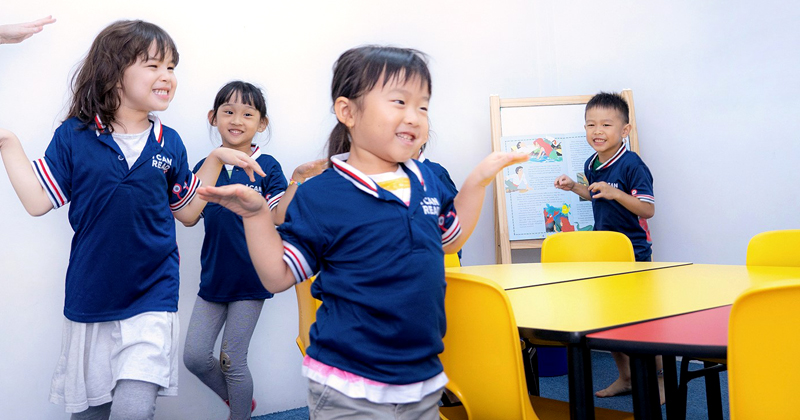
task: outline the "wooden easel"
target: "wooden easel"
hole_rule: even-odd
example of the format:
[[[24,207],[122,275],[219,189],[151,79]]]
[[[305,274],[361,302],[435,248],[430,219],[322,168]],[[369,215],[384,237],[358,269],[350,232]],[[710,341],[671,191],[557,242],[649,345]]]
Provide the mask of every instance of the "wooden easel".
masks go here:
[[[501,140],[504,134],[504,123],[502,117],[502,110],[516,108],[528,108],[534,116],[538,113],[550,115],[557,114],[560,108],[569,107],[573,112],[576,105],[585,105],[594,95],[587,95],[556,97],[501,99],[498,95],[490,95],[490,111],[492,146],[493,151],[501,151]],[[511,249],[534,249],[541,248],[544,239],[520,240],[510,241],[509,236],[507,210],[506,206],[503,173],[499,172],[496,178],[494,198],[495,206],[496,244],[496,259],[498,263],[506,264],[512,262]],[[632,127],[629,137],[630,150],[639,153],[638,138],[632,90],[626,89],[619,93],[627,102],[629,106],[629,121]],[[583,121],[575,121],[575,128],[571,131],[576,131],[583,126]]]

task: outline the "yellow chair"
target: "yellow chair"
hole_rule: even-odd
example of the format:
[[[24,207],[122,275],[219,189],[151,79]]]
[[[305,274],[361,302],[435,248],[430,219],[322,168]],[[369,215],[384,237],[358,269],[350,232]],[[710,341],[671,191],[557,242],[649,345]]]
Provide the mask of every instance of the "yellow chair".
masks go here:
[[[608,231],[577,231],[573,232],[562,232],[547,237],[542,243],[541,256],[541,262],[545,263],[556,262],[622,262],[635,261],[635,254],[630,240],[623,233]]]
[[[800,335],[797,330],[800,325],[800,310],[797,305],[800,300],[800,279],[778,281],[748,289],[737,298],[732,308],[729,323],[728,352],[728,366],[729,396],[731,420],[762,419],[796,419],[799,415],[796,399],[800,391],[800,365],[796,356],[800,353]]]
[[[311,325],[315,322],[317,309],[321,306],[322,302],[312,297],[310,289],[315,277],[313,277],[305,281],[295,285],[295,289],[297,297],[299,322],[298,335],[296,342],[303,356],[305,356],[307,347],[310,345],[309,333]]]
[[[746,258],[746,265],[751,266],[789,266],[796,267],[800,266],[800,252],[797,252],[800,247],[800,229],[792,230],[781,230],[762,232],[752,237],[748,244]]]
[[[445,254],[444,259],[444,264],[446,268],[451,267],[461,267],[461,263],[457,253],[452,253],[454,254]]]
[[[447,322],[447,332],[444,338],[444,352],[439,356],[450,381],[447,386],[464,405],[455,407],[440,407],[441,419],[508,420],[569,419],[569,405],[565,402],[527,396],[517,325],[507,295],[496,283],[480,277],[461,273],[446,273],[447,289],[445,303]],[[597,408],[596,419],[633,419],[632,413]]]

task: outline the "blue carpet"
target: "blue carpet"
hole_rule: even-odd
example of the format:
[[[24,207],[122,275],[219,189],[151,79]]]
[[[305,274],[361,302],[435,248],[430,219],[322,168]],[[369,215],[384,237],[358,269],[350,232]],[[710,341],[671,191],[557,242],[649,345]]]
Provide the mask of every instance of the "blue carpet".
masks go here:
[[[594,351],[592,355],[593,381],[595,391],[602,389],[617,378],[617,370],[613,360],[609,353]],[[705,394],[705,383],[702,377],[689,382],[686,420],[704,420],[708,418]],[[541,396],[564,401],[568,400],[567,375],[553,377],[540,377]],[[633,412],[632,399],[629,395],[607,398],[595,398],[595,406],[630,412]],[[302,407],[297,409],[255,417],[252,420],[308,420],[308,407]],[[722,372],[720,376],[720,384],[722,393],[723,413],[723,419],[729,419],[727,372]],[[662,417],[666,418],[665,408],[662,406]]]

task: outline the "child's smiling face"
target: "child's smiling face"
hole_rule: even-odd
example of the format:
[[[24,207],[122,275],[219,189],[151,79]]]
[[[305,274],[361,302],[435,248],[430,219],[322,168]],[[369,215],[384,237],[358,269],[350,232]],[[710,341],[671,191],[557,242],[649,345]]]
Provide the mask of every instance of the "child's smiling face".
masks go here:
[[[616,109],[603,107],[593,107],[586,110],[585,125],[587,142],[596,151],[601,162],[605,162],[615,154],[621,145],[623,140],[628,134],[631,128],[631,124],[625,124],[620,113]]]

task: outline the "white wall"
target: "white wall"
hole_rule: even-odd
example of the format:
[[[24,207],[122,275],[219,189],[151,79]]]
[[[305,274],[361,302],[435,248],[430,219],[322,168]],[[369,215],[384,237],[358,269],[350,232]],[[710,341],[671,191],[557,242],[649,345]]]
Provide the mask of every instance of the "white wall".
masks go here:
[[[629,88],[634,92],[642,155],[654,174],[657,212],[651,222],[655,259],[742,264],[748,237],[762,230],[800,227],[800,205],[797,192],[799,146],[797,142],[800,58],[795,51],[800,39],[798,7],[789,2],[674,1],[655,4],[630,1],[516,1],[482,2],[405,0],[400,3],[368,0],[291,2],[229,1],[208,6],[196,1],[191,8],[162,1],[122,2],[31,0],[3,11],[0,23],[27,21],[52,13],[59,21],[23,44],[0,47],[0,125],[19,134],[31,159],[42,155],[64,112],[69,74],[103,26],[118,18],[141,18],[159,24],[174,37],[181,55],[178,95],[161,119],[183,135],[192,164],[212,150],[205,115],[219,86],[237,77],[266,87],[273,133],[266,150],[280,161],[289,175],[296,164],[322,156],[324,141],[333,122],[328,97],[332,63],[343,50],[364,43],[384,43],[417,48],[431,55],[433,94],[430,115],[435,136],[428,155],[448,168],[457,184],[462,182],[472,166],[490,151],[488,96],[515,97],[574,95]],[[0,396],[0,417],[64,419],[63,408],[47,403],[50,378],[59,350],[64,275],[71,237],[66,208],[35,219],[27,216],[7,181],[0,181],[0,338]],[[289,290],[266,304],[249,353],[260,414],[305,406],[304,382],[299,374],[300,357],[295,345],[296,317],[294,293]],[[179,398],[159,398],[157,419],[224,418],[226,410],[216,397],[182,367]],[[198,287],[201,228],[177,228],[182,255],[180,317],[185,328]],[[465,248],[465,264],[485,264],[494,262],[492,206],[487,200],[478,228]],[[536,253],[523,253],[523,258],[536,259]]]

